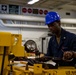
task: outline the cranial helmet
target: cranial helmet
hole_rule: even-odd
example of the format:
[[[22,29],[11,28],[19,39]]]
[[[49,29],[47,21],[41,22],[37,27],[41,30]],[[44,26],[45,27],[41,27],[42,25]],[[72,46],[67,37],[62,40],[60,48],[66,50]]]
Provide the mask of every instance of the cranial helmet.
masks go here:
[[[45,17],[45,24],[47,25],[53,22],[61,20],[60,19],[60,17],[58,13],[53,11],[49,12],[48,12]]]

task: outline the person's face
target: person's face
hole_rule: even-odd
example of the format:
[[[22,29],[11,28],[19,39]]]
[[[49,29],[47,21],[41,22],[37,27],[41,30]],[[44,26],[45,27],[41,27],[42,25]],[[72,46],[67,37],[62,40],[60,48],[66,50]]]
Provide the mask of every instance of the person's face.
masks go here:
[[[50,24],[49,23],[48,27],[53,34],[57,34],[60,30],[60,22],[54,22]]]

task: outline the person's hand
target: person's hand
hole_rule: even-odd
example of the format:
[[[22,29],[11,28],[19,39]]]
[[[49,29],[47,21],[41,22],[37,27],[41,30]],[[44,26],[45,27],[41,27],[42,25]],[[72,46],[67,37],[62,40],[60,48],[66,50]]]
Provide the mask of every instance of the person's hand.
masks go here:
[[[40,58],[44,57],[44,54],[40,54]]]
[[[72,61],[73,59],[73,52],[71,51],[67,51],[65,52],[64,52],[63,56],[63,60],[66,61]]]

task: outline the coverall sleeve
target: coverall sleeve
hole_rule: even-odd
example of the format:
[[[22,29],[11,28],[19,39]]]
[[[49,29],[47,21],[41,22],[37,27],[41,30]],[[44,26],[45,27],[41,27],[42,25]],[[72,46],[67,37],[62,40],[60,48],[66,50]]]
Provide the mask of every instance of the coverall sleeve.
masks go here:
[[[73,51],[76,51],[76,35],[73,39],[72,43]]]

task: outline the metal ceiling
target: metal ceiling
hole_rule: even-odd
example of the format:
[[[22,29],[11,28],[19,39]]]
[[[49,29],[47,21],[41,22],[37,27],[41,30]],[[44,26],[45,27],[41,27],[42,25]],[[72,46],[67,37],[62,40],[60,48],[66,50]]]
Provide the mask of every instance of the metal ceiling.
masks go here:
[[[44,8],[52,10],[67,10],[76,11],[76,0],[41,0],[38,2],[32,5],[28,5],[27,2],[30,0],[0,0],[0,4],[8,4],[19,5],[29,7],[35,7],[40,8]]]

